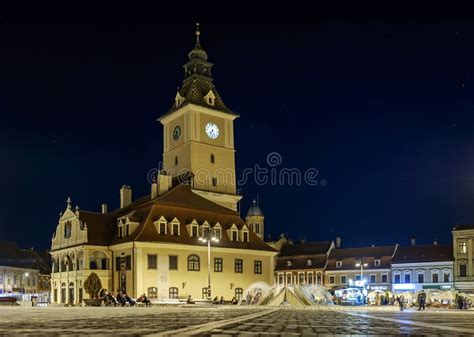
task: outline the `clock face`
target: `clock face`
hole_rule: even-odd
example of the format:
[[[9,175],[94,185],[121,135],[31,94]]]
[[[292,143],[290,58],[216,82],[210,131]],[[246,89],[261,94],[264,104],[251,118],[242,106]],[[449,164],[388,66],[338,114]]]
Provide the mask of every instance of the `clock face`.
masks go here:
[[[212,123],[208,123],[205,128],[205,131],[208,137],[212,139],[216,139],[219,135],[219,129],[216,124]]]
[[[173,130],[173,138],[176,142],[180,137],[181,133],[181,129],[179,125],[177,127],[176,125],[174,129]]]

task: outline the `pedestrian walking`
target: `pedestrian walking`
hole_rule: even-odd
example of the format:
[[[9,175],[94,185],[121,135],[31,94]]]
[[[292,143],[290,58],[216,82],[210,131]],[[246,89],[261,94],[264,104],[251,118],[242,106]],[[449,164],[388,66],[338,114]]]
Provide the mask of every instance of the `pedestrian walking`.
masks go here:
[[[400,296],[396,298],[398,299],[396,299],[399,304],[400,308],[400,311],[403,311],[404,309],[404,299],[403,295]]]

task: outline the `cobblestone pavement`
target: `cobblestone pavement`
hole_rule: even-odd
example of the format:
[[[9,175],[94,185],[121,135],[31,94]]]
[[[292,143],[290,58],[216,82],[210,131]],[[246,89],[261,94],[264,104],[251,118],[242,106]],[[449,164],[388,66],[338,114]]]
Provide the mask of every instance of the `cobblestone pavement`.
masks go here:
[[[333,309],[256,308],[234,307],[192,308],[165,308],[161,307],[145,308],[74,308],[52,307],[43,308],[11,307],[0,306],[0,335],[19,335],[41,336],[64,335],[116,335],[127,336],[150,335],[158,336],[189,335],[196,334],[200,336],[260,336],[283,335],[287,336],[326,335],[340,334],[345,335],[432,335],[442,336],[455,335],[474,335],[474,312],[462,312],[454,310],[447,310],[419,312],[411,310],[401,313],[394,310],[373,310],[337,308]]]

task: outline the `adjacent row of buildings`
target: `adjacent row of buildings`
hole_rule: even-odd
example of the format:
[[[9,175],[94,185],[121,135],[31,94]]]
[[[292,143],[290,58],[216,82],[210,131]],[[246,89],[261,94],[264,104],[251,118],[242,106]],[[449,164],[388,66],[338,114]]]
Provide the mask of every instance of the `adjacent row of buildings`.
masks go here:
[[[359,248],[341,248],[341,242],[338,237],[335,242],[307,242],[293,243],[284,238],[273,244],[280,252],[277,258],[275,273],[276,285],[281,286],[299,284],[316,284],[331,289],[355,285],[364,286],[371,290],[386,290],[403,292],[405,291],[414,292],[424,289],[441,289],[446,290],[455,288],[465,290],[469,289],[467,276],[460,272],[454,257],[453,245],[441,245],[435,242],[431,245],[416,245],[414,238],[409,246],[375,246]]]
[[[17,293],[38,293],[50,291],[51,264],[51,260],[48,253],[31,249],[21,249],[14,242],[0,240],[0,294]]]

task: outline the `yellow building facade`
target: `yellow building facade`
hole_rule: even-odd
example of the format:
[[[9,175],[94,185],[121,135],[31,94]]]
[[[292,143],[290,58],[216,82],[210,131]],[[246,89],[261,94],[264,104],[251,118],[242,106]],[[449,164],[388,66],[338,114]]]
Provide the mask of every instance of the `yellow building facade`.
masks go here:
[[[238,117],[225,106],[214,85],[206,52],[201,48],[198,30],[195,48],[189,54],[189,62],[184,65],[185,79],[175,98],[172,108],[159,119],[164,129],[163,170],[159,172],[150,187],[150,194],[134,200],[131,187],[124,185],[120,190],[120,208],[110,213],[104,204],[100,213],[73,209],[69,199],[65,211],[61,214],[52,240],[51,253],[53,259],[52,286],[52,302],[78,304],[86,297],[83,285],[89,274],[94,272],[100,277],[103,288],[114,293],[121,291],[135,298],[145,293],[151,300],[184,299],[190,296],[195,299],[207,298],[210,274],[211,296],[223,297],[227,300],[244,296],[246,289],[255,282],[273,283],[274,259],[277,251],[264,242],[263,214],[253,206],[245,222],[236,211],[241,196],[236,193],[235,158],[233,121]],[[208,245],[204,238],[211,242],[209,255]]]

